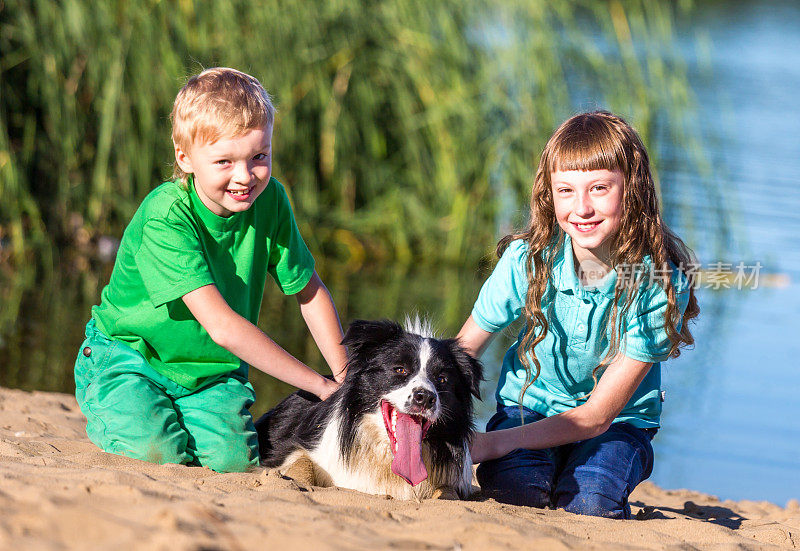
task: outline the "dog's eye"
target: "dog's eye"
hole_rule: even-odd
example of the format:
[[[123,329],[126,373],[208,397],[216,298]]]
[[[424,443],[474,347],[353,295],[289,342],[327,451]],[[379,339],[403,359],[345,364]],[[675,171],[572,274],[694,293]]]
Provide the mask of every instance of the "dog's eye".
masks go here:
[[[402,366],[398,366],[394,368],[395,372],[401,375],[408,375],[408,370],[404,367]]]
[[[441,374],[439,374],[437,378],[437,381],[439,384],[443,384],[447,383],[448,379],[447,375],[443,373]]]

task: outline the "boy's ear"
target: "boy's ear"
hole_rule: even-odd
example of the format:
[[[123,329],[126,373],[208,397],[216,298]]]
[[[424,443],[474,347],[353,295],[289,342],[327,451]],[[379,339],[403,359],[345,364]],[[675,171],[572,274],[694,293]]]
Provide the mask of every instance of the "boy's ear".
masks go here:
[[[189,174],[194,172],[192,163],[187,151],[186,151],[179,145],[173,142],[174,146],[175,156],[176,161],[178,165],[184,173]]]

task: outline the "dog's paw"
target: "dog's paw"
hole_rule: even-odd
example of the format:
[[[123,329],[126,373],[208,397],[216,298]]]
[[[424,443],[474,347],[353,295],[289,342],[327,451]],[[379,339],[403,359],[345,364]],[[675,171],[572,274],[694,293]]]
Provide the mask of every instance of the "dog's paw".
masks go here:
[[[317,485],[317,484],[313,462],[308,457],[304,456],[299,458],[286,468],[282,474],[287,477],[292,478],[300,486],[308,487]]]
[[[454,488],[448,487],[440,487],[435,489],[430,499],[456,500],[459,500],[459,497],[457,493]]]

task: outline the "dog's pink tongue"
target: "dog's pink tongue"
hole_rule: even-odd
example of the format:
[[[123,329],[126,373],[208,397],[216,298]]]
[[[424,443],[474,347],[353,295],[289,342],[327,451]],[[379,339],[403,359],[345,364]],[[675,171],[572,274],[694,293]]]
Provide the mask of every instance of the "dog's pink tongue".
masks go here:
[[[397,443],[397,447],[391,467],[393,472],[414,486],[427,479],[428,474],[422,460],[421,446],[422,436],[422,424],[414,418],[401,412],[397,412],[395,435]]]

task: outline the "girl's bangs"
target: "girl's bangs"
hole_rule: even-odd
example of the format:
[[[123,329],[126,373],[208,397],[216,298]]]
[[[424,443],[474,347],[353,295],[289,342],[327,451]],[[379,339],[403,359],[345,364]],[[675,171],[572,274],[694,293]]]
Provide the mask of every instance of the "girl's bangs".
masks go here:
[[[626,157],[621,143],[606,132],[592,132],[587,129],[568,129],[564,133],[554,136],[548,167],[550,172],[576,170],[580,171],[601,170],[619,170],[627,174],[627,168]]]

